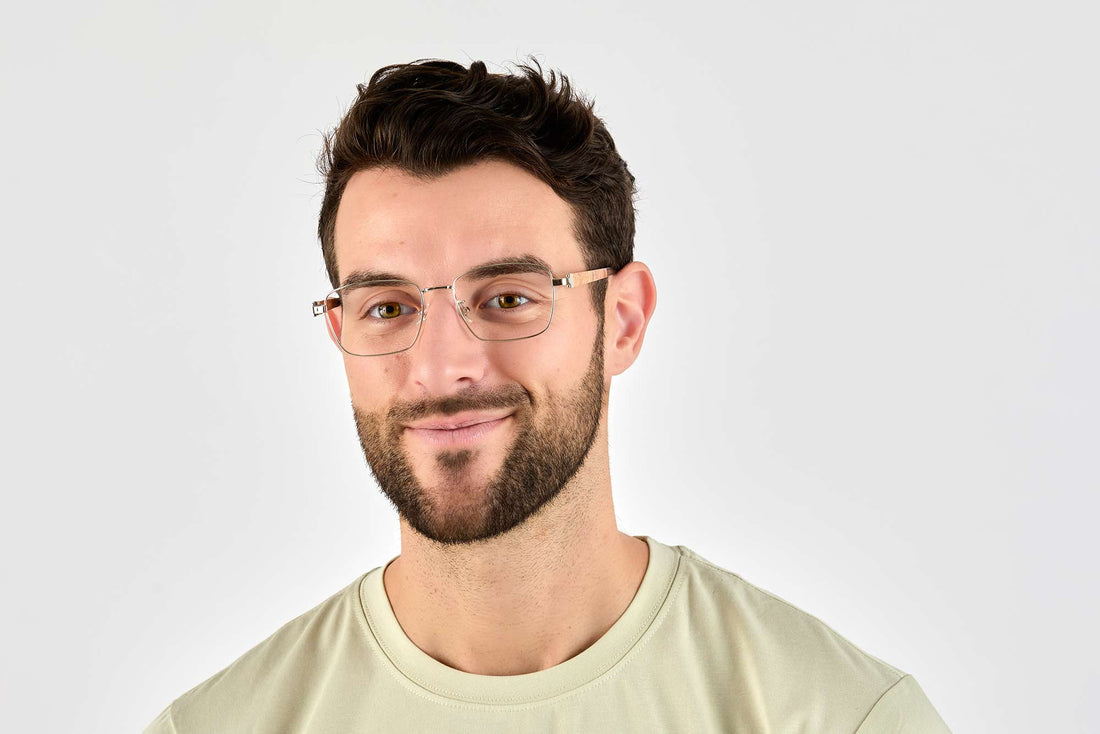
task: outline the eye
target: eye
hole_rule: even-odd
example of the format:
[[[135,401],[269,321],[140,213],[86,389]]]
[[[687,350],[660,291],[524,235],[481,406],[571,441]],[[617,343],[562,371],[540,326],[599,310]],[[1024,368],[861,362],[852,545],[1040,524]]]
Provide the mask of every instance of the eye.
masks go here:
[[[482,307],[503,309],[507,310],[516,308],[530,301],[527,297],[513,293],[504,293],[490,298]]]
[[[385,302],[374,305],[366,311],[366,317],[377,318],[383,320],[391,320],[404,315],[410,315],[415,309],[410,306],[396,302]]]

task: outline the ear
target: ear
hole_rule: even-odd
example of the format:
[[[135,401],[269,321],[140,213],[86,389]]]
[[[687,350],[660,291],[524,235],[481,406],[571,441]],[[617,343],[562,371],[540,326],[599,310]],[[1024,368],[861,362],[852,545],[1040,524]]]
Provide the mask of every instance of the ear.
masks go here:
[[[604,356],[605,370],[608,376],[620,375],[634,362],[640,351],[646,330],[656,306],[656,286],[649,268],[643,263],[635,261],[628,264],[609,278],[604,307],[605,320],[604,335],[605,352]]]

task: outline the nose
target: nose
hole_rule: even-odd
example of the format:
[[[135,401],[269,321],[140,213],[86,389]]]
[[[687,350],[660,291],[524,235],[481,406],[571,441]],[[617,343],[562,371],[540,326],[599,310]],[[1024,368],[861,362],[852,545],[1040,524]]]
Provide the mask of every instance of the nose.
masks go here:
[[[473,335],[456,309],[452,293],[448,288],[430,289],[424,295],[425,309],[424,318],[417,341],[407,352],[410,369],[410,378],[422,393],[435,396],[448,395],[481,382],[487,374],[487,359],[483,342]]]

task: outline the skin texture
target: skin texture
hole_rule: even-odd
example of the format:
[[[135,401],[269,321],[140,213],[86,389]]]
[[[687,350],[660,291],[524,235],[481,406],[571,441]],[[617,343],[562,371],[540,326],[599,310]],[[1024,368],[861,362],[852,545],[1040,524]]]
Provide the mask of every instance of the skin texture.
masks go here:
[[[402,554],[385,568],[384,586],[398,621],[412,642],[435,659],[458,670],[487,675],[514,675],[545,669],[579,654],[603,635],[629,605],[649,564],[646,543],[619,531],[615,521],[607,452],[607,402],[612,376],[622,373],[637,357],[657,299],[652,277],[645,264],[633,262],[609,279],[602,332],[587,288],[558,288],[551,327],[535,338],[510,342],[484,342],[470,334],[445,290],[426,293],[427,316],[416,344],[407,351],[379,357],[343,356],[357,428],[366,458],[383,492],[399,510]],[[340,276],[365,267],[401,274],[424,287],[450,283],[455,276],[487,260],[529,254],[543,258],[557,276],[587,269],[573,233],[573,210],[545,184],[511,164],[489,160],[427,181],[390,168],[360,171],[348,183],[337,214],[335,244]],[[440,447],[404,425],[468,410],[508,416],[483,436],[459,447]]]

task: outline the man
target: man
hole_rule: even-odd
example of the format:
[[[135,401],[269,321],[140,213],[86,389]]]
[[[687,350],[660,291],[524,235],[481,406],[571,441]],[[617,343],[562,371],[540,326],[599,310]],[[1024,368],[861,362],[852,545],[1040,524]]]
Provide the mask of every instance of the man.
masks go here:
[[[488,74],[483,63],[420,62],[380,69],[327,141],[321,164],[327,180],[318,231],[333,292],[313,305],[343,357],[360,441],[372,473],[401,518],[401,554],[282,628],[224,670],[174,701],[147,732],[556,731],[579,732],[947,732],[914,678],[860,651],[819,621],[681,547],[622,533],[615,527],[608,459],[607,408],[611,380],[636,360],[657,301],[654,281],[646,265],[633,260],[634,181],[603,124],[563,77],[525,66],[514,74]]]

